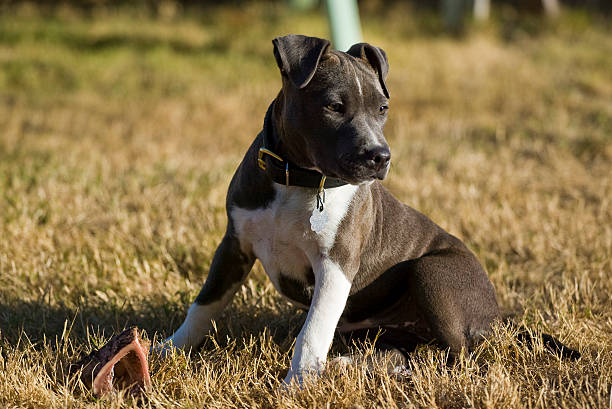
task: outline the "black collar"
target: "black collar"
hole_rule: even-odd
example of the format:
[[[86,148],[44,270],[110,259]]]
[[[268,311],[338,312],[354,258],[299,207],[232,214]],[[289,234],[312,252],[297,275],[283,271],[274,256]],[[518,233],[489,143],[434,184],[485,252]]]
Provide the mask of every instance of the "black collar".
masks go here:
[[[284,159],[279,155],[273,152],[270,148],[275,148],[272,122],[272,112],[274,104],[273,102],[268,109],[264,120],[263,139],[263,143],[258,153],[258,166],[269,175],[274,182],[288,186],[295,186],[320,189],[339,187],[348,183],[338,178],[327,177],[318,171],[302,168]]]

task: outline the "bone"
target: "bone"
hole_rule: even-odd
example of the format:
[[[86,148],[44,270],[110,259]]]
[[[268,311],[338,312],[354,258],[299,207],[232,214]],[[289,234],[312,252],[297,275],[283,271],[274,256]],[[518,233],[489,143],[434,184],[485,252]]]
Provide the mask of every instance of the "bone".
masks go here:
[[[140,341],[136,327],[131,327],[112,337],[102,348],[95,350],[79,361],[71,365],[71,373],[81,372],[80,377],[85,386],[92,389],[94,396],[101,397],[114,390],[126,389],[131,396],[138,396],[151,387],[147,356],[148,350],[148,343]]]

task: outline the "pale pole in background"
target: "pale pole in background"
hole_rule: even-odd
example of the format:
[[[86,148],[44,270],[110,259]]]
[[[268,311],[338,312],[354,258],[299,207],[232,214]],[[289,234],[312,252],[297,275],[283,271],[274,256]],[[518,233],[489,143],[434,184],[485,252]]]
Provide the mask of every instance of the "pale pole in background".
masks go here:
[[[474,18],[479,21],[483,21],[488,19],[490,12],[490,0],[474,0]]]
[[[355,0],[327,0],[326,3],[332,37],[332,43],[337,50],[343,51],[347,51],[353,44],[362,42],[362,36],[357,1]]]
[[[558,0],[542,0],[543,5],[546,15],[550,17],[556,17],[560,12],[560,8]]]

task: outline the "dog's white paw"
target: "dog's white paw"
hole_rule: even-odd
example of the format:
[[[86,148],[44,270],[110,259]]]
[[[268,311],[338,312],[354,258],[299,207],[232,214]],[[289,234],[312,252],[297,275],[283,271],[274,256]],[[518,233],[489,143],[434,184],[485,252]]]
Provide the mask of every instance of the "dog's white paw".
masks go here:
[[[312,381],[322,374],[322,369],[316,369],[312,368],[297,371],[290,369],[287,374],[283,382],[283,388],[288,388],[295,387],[302,388],[306,381]]]
[[[327,364],[320,365],[318,370],[313,368],[299,371],[289,370],[283,382],[283,387],[286,388],[293,386],[297,386],[302,387],[306,379],[313,379],[321,375],[326,369],[337,368],[343,370],[356,363],[352,356],[339,356],[328,361]]]

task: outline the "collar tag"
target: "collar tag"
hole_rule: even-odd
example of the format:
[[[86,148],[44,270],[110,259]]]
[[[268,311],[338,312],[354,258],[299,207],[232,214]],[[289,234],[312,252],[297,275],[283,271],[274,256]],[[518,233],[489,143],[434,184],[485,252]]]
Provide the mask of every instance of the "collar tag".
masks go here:
[[[310,219],[311,230],[316,233],[321,233],[327,224],[329,218],[327,210],[321,207],[321,210],[318,208],[313,209]],[[316,196],[319,198],[319,195]]]
[[[327,177],[323,175],[321,179],[317,194],[316,195],[316,204],[313,210],[310,218],[311,230],[318,234],[324,229],[329,219],[328,214],[324,206],[325,200],[325,191],[324,187],[326,178]]]

